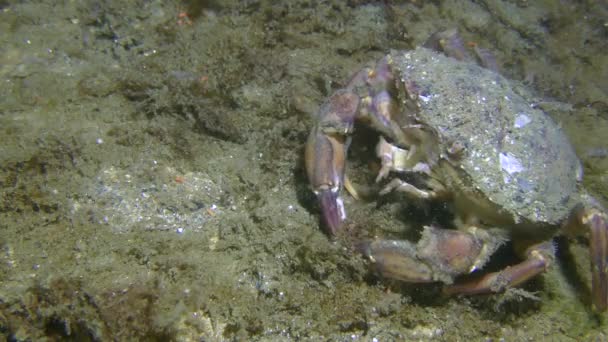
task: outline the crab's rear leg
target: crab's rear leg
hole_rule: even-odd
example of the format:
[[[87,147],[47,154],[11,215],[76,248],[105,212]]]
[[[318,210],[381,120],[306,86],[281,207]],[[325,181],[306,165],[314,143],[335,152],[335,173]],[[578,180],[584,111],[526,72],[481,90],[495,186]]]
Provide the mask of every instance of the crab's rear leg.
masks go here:
[[[605,209],[595,199],[586,194],[582,196],[583,200],[583,205],[576,209],[570,220],[567,221],[564,228],[567,233],[588,233],[589,239],[589,247],[591,263],[592,287],[592,301],[598,311],[606,311],[608,308],[608,215]]]
[[[547,241],[530,246],[525,251],[525,258],[522,262],[508,267],[500,271],[488,273],[476,279],[446,286],[443,293],[449,294],[463,294],[468,295],[503,292],[507,289],[521,285],[530,279],[546,271],[551,265],[555,258],[555,249],[551,241]]]
[[[422,239],[415,245],[405,241],[374,241],[363,244],[362,251],[375,265],[379,273],[387,277],[412,282],[439,281],[449,284],[444,289],[445,294],[476,294],[501,292],[510,287],[514,287],[545,271],[554,262],[554,248],[552,242],[530,243],[520,241],[519,245],[524,247],[519,249],[524,251],[524,261],[500,271],[487,274],[473,280],[452,284],[453,278],[459,275],[471,273],[482,268],[492,253],[506,240],[499,229],[478,229],[473,222],[468,222],[458,231],[426,227]],[[420,189],[404,181],[397,179],[390,182],[382,192],[399,191],[416,198],[428,199],[447,196],[447,189],[430,177],[427,181],[428,189]]]
[[[608,308],[608,223],[606,211],[594,200],[587,196],[583,196],[587,203],[574,211],[574,213],[565,225],[566,231],[574,232],[589,231],[589,246],[591,263],[592,283],[592,301],[598,311],[603,312]],[[555,257],[553,244],[548,241],[528,247],[525,252],[525,260],[518,264],[509,267],[501,271],[487,274],[482,277],[472,281],[448,286],[443,290],[449,294],[476,294],[502,291],[509,287],[514,287],[543,272],[552,264]]]
[[[480,229],[473,227],[460,231],[449,230],[431,227],[425,227],[421,240],[416,245],[407,241],[387,240],[368,241],[360,244],[359,249],[374,265],[376,271],[385,277],[410,282],[427,282],[440,281],[447,284],[443,292],[447,294],[463,294],[467,295],[502,292],[509,288],[517,286],[545,271],[554,262],[554,248],[552,242],[545,242],[529,246],[525,251],[525,260],[498,272],[489,273],[472,280],[452,283],[456,276],[470,273],[482,268],[492,253],[502,244],[503,239]]]
[[[589,228],[590,232],[590,252],[592,268],[592,289],[593,301],[598,311],[605,311],[608,307],[608,225],[605,212],[590,212],[589,214],[583,217],[583,224]]]

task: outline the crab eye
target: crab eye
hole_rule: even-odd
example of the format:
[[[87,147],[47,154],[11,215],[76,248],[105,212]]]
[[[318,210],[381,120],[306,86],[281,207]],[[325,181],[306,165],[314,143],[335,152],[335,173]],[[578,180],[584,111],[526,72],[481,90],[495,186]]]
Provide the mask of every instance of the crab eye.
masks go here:
[[[458,157],[462,156],[463,153],[466,147],[466,146],[462,141],[458,140],[456,141],[455,141],[449,146],[447,150],[448,154],[452,157]]]

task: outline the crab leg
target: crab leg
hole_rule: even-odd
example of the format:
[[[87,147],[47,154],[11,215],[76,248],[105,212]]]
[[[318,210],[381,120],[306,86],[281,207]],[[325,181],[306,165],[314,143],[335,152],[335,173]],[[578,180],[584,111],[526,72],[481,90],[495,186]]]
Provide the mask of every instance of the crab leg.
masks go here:
[[[598,311],[602,312],[608,310],[608,213],[596,199],[587,194],[583,194],[582,199],[582,205],[575,209],[569,220],[565,222],[563,228],[565,233],[569,235],[575,235],[579,233],[587,233],[589,237],[589,247],[591,268],[592,288],[592,301]]]
[[[580,223],[589,229],[590,233],[589,243],[590,255],[592,270],[592,296],[593,302],[598,311],[605,311],[608,307],[608,224],[606,214],[596,210],[592,209],[587,211],[582,211],[580,218]]]
[[[449,295],[454,294],[467,294],[465,295],[503,292],[507,288],[517,286],[525,282],[543,272],[551,265],[554,259],[554,245],[550,242],[544,242],[530,247],[526,250],[526,259],[520,263],[509,267],[501,271],[489,273],[477,279],[467,282],[450,285],[444,288],[444,293]]]

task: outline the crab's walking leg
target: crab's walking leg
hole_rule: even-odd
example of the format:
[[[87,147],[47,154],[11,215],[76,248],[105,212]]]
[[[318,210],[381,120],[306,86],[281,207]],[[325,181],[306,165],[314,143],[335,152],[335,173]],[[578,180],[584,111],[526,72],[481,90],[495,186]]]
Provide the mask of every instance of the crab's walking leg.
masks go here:
[[[608,307],[608,218],[605,210],[597,203],[595,199],[588,197],[587,202],[591,204],[578,210],[575,216],[574,214],[575,221],[567,224],[571,227],[565,227],[568,229],[585,229],[589,231],[589,245],[592,274],[592,297],[593,303],[598,311],[605,311]]]
[[[589,238],[589,246],[591,267],[592,285],[592,301],[596,309],[601,312],[608,310],[608,213],[604,207],[594,198],[587,194],[583,194],[582,199],[582,205],[575,209],[569,219],[564,224],[563,228],[565,232],[570,235],[577,235],[581,233],[586,233]]]
[[[444,288],[444,293],[449,294],[464,294],[469,295],[473,294],[494,293],[505,291],[508,288],[517,286],[525,282],[543,272],[553,263],[554,257],[554,247],[551,241],[530,246],[526,251],[526,259],[520,263],[506,268],[502,271],[489,273],[484,275],[478,279],[467,282],[450,285]]]
[[[592,267],[592,287],[593,301],[598,311],[605,311],[608,307],[608,223],[606,219],[606,215],[602,213],[593,213],[588,217],[584,218],[583,223],[589,226],[591,232],[590,241],[590,252]]]

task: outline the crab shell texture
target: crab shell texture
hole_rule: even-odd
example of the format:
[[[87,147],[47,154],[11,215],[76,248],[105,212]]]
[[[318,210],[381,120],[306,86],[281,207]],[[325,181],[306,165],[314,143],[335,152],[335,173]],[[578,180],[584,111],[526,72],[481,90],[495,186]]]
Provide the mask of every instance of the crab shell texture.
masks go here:
[[[398,82],[400,101],[414,110],[404,118],[406,127],[422,127],[423,137],[420,141],[425,160],[431,167],[431,177],[437,178],[449,191],[457,213],[465,217],[470,215],[490,227],[499,228],[516,237],[542,239],[550,237],[580,201],[578,189],[582,173],[580,163],[570,143],[556,123],[541,110],[532,106],[524,88],[494,72],[472,63],[465,63],[421,47],[411,51],[392,51],[388,58],[394,76],[400,78]],[[465,147],[455,156],[448,152],[453,145]]]

